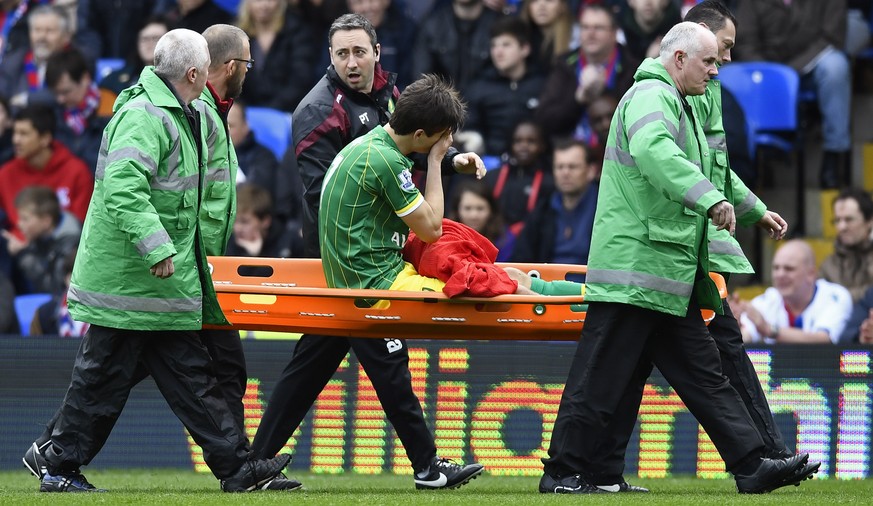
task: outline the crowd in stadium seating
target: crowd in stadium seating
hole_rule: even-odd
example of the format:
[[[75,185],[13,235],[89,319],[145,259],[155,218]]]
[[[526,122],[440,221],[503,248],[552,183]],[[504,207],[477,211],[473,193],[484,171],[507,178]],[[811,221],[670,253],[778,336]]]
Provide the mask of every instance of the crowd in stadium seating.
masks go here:
[[[455,136],[458,147],[479,152],[492,169],[482,183],[458,177],[446,182],[447,215],[482,232],[500,248],[500,260],[585,263],[609,121],[641,60],[657,54],[660,38],[696,0],[124,0],[22,0],[0,2],[0,273],[0,334],[21,330],[9,311],[10,294],[53,293],[52,307],[61,308],[65,260],[75,245],[69,234],[81,225],[94,177],[103,129],[112,115],[112,103],[121,90],[135,83],[143,67],[152,64],[156,41],[170,29],[184,27],[200,32],[214,23],[234,23],[250,34],[253,65],[227,123],[240,163],[239,213],[229,251],[236,255],[301,256],[300,215],[302,193],[293,148],[279,154],[260,143],[259,131],[274,126],[253,122],[246,110],[268,108],[290,114],[328,66],[327,29],[333,18],[350,11],[366,16],[377,30],[382,68],[397,73],[400,90],[424,72],[449,77],[468,102],[469,116],[464,129]],[[873,0],[824,1],[821,12],[804,6],[820,3],[782,0],[725,0],[739,19],[735,61],[764,59],[794,66],[810,101],[819,101],[824,153],[820,176],[822,188],[851,187],[849,131],[853,61],[871,57],[870,34]],[[740,105],[724,90],[725,123],[733,168],[751,187],[758,180]],[[868,310],[855,320],[852,341],[864,340],[863,321],[873,342],[873,319]],[[873,276],[851,289],[857,304],[873,299]],[[873,210],[860,205],[858,213],[864,223],[872,223]],[[24,229],[24,219],[39,220],[38,234]]]

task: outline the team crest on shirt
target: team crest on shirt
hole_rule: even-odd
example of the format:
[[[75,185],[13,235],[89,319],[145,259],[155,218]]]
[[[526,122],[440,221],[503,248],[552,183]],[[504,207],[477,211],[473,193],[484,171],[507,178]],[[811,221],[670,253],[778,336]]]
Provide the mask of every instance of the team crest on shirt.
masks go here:
[[[416,188],[412,178],[412,175],[409,169],[405,169],[397,175],[400,185],[401,189],[407,192],[412,192],[416,190]]]

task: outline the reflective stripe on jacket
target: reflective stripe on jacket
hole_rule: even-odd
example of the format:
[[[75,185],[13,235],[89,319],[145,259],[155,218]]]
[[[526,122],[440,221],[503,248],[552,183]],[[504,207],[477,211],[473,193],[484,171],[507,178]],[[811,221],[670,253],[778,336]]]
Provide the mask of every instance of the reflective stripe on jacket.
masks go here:
[[[767,209],[765,205],[743,182],[730,168],[722,116],[721,83],[717,80],[711,80],[708,84],[705,95],[687,97],[696,117],[700,119],[711,155],[709,160],[712,164],[712,180],[721,188],[725,188],[725,194],[729,200],[735,203],[735,211],[738,224],[749,225],[756,223],[765,213]],[[711,270],[722,273],[753,273],[754,269],[748,260],[736,239],[725,230],[718,230],[709,220],[708,229],[709,244],[708,249]]]
[[[636,83],[622,98],[613,117],[607,144],[588,265],[586,300],[625,303],[680,316],[687,314],[690,297],[697,287],[700,304],[711,308],[720,303],[716,292],[713,299],[714,284],[706,277],[695,285],[696,272],[709,270],[707,248],[702,247],[706,240],[706,224],[708,209],[726,197],[710,180],[711,164],[701,162],[710,156],[702,128],[690,113],[691,109],[679,94],[666,70],[658,60],[646,59],[635,73]]]
[[[123,91],[115,104],[113,117],[104,133],[95,176],[95,187],[84,226],[68,296],[70,313],[77,320],[114,328],[141,330],[198,330],[205,323],[226,323],[218,304],[208,270],[202,244],[198,247],[198,213],[206,156],[203,128],[194,133],[178,99],[150,66],[142,71],[138,84]],[[160,279],[151,274],[150,267],[172,255],[175,272],[170,278]]]

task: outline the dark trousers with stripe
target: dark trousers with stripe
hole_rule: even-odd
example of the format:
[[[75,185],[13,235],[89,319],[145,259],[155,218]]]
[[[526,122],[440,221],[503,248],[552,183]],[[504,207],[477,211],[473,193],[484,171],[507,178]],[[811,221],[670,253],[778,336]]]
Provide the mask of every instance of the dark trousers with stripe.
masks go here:
[[[122,410],[132,389],[141,378],[140,365],[152,376],[158,388],[174,413],[188,430],[196,443],[203,449],[204,459],[216,477],[225,478],[235,473],[249,457],[245,438],[240,432],[214,376],[212,359],[196,331],[136,331],[115,329],[92,325],[83,339],[74,364],[71,382],[57,418],[51,439],[53,444],[46,452],[49,473],[70,472],[88,464],[104,445]]]
[[[248,440],[246,436],[245,415],[243,399],[247,385],[247,377],[245,357],[238,331],[234,331],[214,329],[204,329],[198,332],[201,340],[208,350],[212,363],[213,373],[218,383],[218,387],[231,412],[238,429],[246,439],[246,443],[248,448]],[[46,426],[46,430],[36,440],[37,445],[41,446],[50,439],[61,410],[58,410]],[[144,365],[140,363],[134,376],[135,385],[150,375]],[[88,462],[97,455],[86,455]]]
[[[716,315],[707,327],[718,348],[723,373],[740,396],[766,447],[767,455],[777,455],[788,451],[771,411],[757,374],[744,346],[739,325],[727,302],[724,302],[724,315]],[[612,443],[603,445],[604,454],[596,458],[601,464],[599,484],[610,484],[623,482],[626,451],[637,417],[644,387],[652,368],[650,360],[642,360],[635,373],[634,381],[626,390],[606,435]]]
[[[628,408],[629,399],[639,405],[643,385],[653,362],[711,438],[729,470],[761,456],[765,445],[740,397],[721,373],[719,352],[700,316],[698,305],[692,300],[686,316],[680,317],[625,304],[590,302],[585,323],[561,401],[547,458],[543,459],[545,473],[560,476],[579,473],[592,483],[608,483],[600,458],[611,453],[617,443],[617,430],[632,431],[633,419],[615,422],[617,413]],[[625,395],[629,391],[640,391],[638,396]]]
[[[425,422],[421,405],[413,390],[408,365],[408,352],[405,341],[363,338],[353,338],[313,335],[303,335],[296,345],[291,359],[279,378],[271,395],[252,445],[253,458],[270,458],[277,454],[297,428],[348,352],[352,350],[372,383],[384,411],[402,443],[414,470],[419,471],[427,468],[436,454],[434,438]]]

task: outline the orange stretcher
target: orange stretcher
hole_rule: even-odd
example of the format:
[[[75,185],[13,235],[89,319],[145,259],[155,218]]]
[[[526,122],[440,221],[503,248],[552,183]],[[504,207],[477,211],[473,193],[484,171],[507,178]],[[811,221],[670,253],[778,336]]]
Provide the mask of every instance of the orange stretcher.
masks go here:
[[[503,340],[578,340],[583,326],[587,307],[582,296],[503,295],[491,298],[449,298],[440,292],[422,292],[327,288],[320,259],[286,259],[230,257],[208,257],[220,306],[234,330],[261,330],[356,337],[421,339]],[[546,280],[565,279],[569,273],[586,273],[585,265],[505,263],[497,265],[512,266]],[[713,274],[723,296],[727,294],[723,277]],[[386,308],[370,307],[374,300],[390,301]],[[707,323],[715,314],[705,309],[703,316]]]

